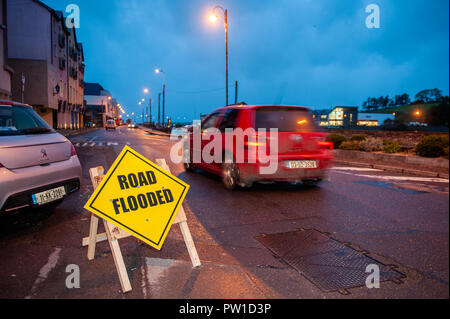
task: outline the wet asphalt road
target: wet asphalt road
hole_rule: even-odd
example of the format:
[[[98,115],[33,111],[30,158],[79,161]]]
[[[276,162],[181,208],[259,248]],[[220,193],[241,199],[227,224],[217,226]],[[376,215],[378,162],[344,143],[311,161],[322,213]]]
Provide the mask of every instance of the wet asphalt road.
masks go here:
[[[83,169],[83,178],[81,190],[61,204],[50,217],[44,213],[18,216],[2,221],[0,228],[0,298],[341,298],[449,298],[449,216],[448,181],[351,167],[336,167],[330,174],[330,181],[323,182],[319,187],[307,187],[284,184],[268,185],[256,185],[250,189],[241,189],[231,192],[224,189],[219,178],[204,172],[185,173],[181,164],[171,164],[168,155],[172,142],[167,137],[148,134],[141,130],[132,130],[122,127],[114,131],[99,130],[70,138],[76,147]],[[82,207],[92,192],[88,171],[90,167],[103,165],[107,170],[125,144],[129,146],[150,159],[165,158],[174,174],[188,183],[191,187],[184,204],[190,228],[203,266],[192,270],[179,228],[173,226],[160,253],[128,237],[120,242],[134,291],[124,295],[120,293],[120,286],[107,243],[99,243],[95,261],[88,262],[85,249],[81,247],[81,239],[88,234],[90,215]],[[382,282],[380,289],[353,288],[347,296],[337,292],[324,292],[294,269],[275,256],[254,238],[262,233],[272,234],[292,231],[300,228],[313,229],[328,233],[335,239],[358,247],[385,264],[394,264],[406,277],[401,284]],[[66,267],[69,263],[79,265],[81,272],[81,289],[69,289],[65,287]]]

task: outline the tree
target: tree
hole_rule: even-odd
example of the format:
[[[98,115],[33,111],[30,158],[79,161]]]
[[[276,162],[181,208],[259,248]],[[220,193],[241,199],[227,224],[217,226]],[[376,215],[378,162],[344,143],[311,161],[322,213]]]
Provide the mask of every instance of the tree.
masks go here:
[[[428,103],[440,101],[442,98],[442,91],[436,88],[434,89],[429,89],[423,90],[417,93],[415,97],[416,100],[424,103]]]
[[[394,98],[393,105],[407,105],[411,103],[411,101],[409,95],[406,93],[405,93],[401,95],[396,95]]]
[[[426,116],[430,125],[439,126],[447,126],[448,128],[449,106],[449,98],[447,95],[446,97],[442,97],[441,96],[439,105],[433,107],[429,109]]]

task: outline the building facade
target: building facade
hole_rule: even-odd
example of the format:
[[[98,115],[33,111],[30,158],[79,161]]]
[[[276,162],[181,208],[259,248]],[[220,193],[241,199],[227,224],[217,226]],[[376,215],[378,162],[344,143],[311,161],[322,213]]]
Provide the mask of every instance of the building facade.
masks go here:
[[[85,122],[91,122],[98,127],[103,127],[108,119],[112,119],[117,120],[119,117],[119,109],[116,100],[112,98],[111,93],[103,88],[99,83],[85,83],[85,94],[84,98],[86,102]]]
[[[391,122],[395,121],[395,113],[370,113],[360,112],[358,116],[358,123],[357,121],[358,126],[369,126],[376,127],[385,125],[386,121],[391,121]]]
[[[12,98],[11,87],[11,78],[13,73],[13,69],[8,65],[8,48],[7,31],[8,27],[7,20],[7,9],[6,0],[0,0],[0,100],[9,100]]]
[[[338,106],[331,111],[328,116],[328,126],[333,127],[347,127],[356,126],[358,119],[358,107]]]
[[[8,62],[15,72],[12,78],[12,99],[32,105],[35,110],[54,128],[65,129],[76,129],[83,126],[83,114],[85,110],[83,100],[84,59],[82,47],[77,41],[74,28],[68,29],[62,12],[56,11],[37,0],[23,0],[19,2],[7,1],[8,35]]]

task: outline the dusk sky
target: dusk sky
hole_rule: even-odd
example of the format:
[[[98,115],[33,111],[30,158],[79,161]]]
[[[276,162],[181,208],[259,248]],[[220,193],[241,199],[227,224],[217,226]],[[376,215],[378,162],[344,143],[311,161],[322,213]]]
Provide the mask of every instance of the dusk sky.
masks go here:
[[[408,93],[413,97],[421,89],[440,88],[446,96],[449,92],[449,0],[411,0],[407,1],[389,0],[275,0],[231,0],[227,1],[193,0],[43,0],[46,4],[57,10],[65,11],[67,5],[73,3],[80,7],[81,27],[77,32],[78,41],[83,43],[86,67],[85,82],[99,82],[125,107],[126,112],[142,112],[138,105],[140,98],[148,98],[142,91],[146,87],[151,90],[153,102],[153,117],[157,114],[157,93],[161,91],[162,77],[153,71],[160,66],[166,73],[166,113],[174,120],[199,118],[199,113],[207,113],[225,104],[225,49],[223,16],[214,24],[207,19],[211,8],[218,4],[229,9],[229,100],[234,102],[234,81],[239,81],[239,100],[251,104],[281,104],[310,106],[317,109],[341,105],[358,106],[369,96],[391,95]],[[366,6],[372,3],[380,6],[381,29],[366,28]]]

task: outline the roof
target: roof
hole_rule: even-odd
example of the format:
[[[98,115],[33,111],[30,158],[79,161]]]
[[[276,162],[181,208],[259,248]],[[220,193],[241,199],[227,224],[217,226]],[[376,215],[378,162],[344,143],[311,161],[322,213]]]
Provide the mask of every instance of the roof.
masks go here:
[[[357,111],[358,109],[358,107],[356,106],[337,106],[333,108],[332,111],[336,109],[337,108],[341,108],[346,110]]]
[[[281,107],[279,108],[288,107],[295,107],[304,110],[309,110],[309,108],[308,107],[292,105],[267,105],[261,104],[263,105],[232,105],[226,106],[216,109],[216,111],[218,110],[231,109],[229,108],[240,109],[254,109],[264,107]]]
[[[395,116],[391,113],[387,114],[388,113],[359,113],[358,117],[358,121],[376,121],[383,122],[387,119],[395,120]]]
[[[86,81],[84,91],[84,95],[88,95],[99,96],[101,95],[101,91],[104,91],[104,88],[98,83],[87,83]]]

